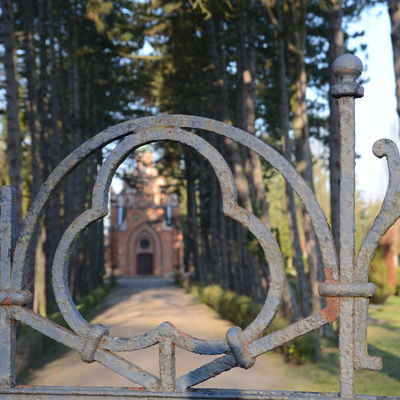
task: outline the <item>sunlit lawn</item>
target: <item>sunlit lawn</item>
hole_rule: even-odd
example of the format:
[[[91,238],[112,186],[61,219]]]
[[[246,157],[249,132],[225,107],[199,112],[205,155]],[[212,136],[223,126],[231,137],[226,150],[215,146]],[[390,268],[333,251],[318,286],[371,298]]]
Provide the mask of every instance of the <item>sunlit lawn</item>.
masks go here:
[[[356,390],[357,394],[371,394],[392,396],[400,394],[400,297],[392,296],[384,306],[370,306],[368,336],[370,355],[383,356],[383,370],[379,372],[369,371],[357,371]],[[288,365],[285,369],[285,374],[289,380],[285,389],[315,391],[338,391],[338,362],[337,349],[330,348],[325,350],[323,359],[320,363],[297,366]]]

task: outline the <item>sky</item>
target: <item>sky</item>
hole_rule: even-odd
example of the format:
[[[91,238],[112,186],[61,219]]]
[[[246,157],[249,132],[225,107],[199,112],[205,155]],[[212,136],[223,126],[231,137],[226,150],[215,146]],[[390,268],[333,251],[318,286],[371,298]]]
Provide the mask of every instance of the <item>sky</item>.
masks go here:
[[[383,199],[387,185],[387,172],[385,159],[377,159],[372,152],[372,147],[375,141],[381,138],[388,138],[394,140],[399,146],[399,123],[396,111],[395,86],[390,35],[390,22],[386,7],[382,5],[378,5],[371,10],[364,12],[361,21],[349,27],[349,31],[365,29],[364,38],[352,40],[349,44],[351,49],[361,43],[367,43],[367,49],[364,53],[357,50],[356,54],[363,61],[365,70],[361,76],[368,81],[364,85],[364,97],[356,100],[356,151],[360,156],[356,163],[356,175],[357,187],[362,193],[364,198],[372,200]]]

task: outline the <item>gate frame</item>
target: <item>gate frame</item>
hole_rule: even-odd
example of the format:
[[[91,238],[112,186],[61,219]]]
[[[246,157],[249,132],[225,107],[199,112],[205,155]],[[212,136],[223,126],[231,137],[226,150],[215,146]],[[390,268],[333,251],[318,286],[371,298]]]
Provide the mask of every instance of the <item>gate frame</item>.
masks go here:
[[[0,191],[0,398],[5,400],[26,399],[98,399],[103,398],[124,399],[128,398],[163,399],[183,398],[204,399],[308,399],[325,400],[335,398],[377,400],[382,396],[356,396],[354,392],[354,376],[357,369],[379,370],[382,366],[382,358],[369,356],[367,352],[367,317],[369,298],[375,291],[375,286],[367,281],[369,265],[379,240],[389,227],[400,217],[400,159],[397,146],[389,139],[381,139],[374,144],[373,151],[376,156],[388,158],[389,184],[381,209],[365,238],[356,259],[354,245],[355,221],[355,99],[363,96],[363,88],[356,83],[363,69],[360,59],[346,53],[332,64],[337,80],[330,93],[338,99],[340,118],[341,150],[340,217],[340,255],[338,259],[330,229],[325,216],[312,191],[290,163],[274,149],[257,138],[241,130],[217,121],[199,117],[179,115],[168,115],[142,118],[125,122],[107,129],[90,139],[74,151],[56,167],[42,186],[26,216],[21,233],[16,239],[13,211],[15,192],[13,188],[4,186]],[[121,338],[110,336],[107,328],[102,325],[91,326],[85,321],[76,308],[68,288],[68,259],[75,237],[91,223],[108,214],[108,190],[115,171],[128,154],[146,143],[165,140],[174,141],[191,146],[210,162],[217,176],[221,189],[224,214],[239,222],[255,235],[264,251],[270,268],[271,282],[264,306],[253,322],[244,329],[233,327],[228,330],[225,339],[208,341],[187,336],[167,321],[146,334],[131,338]],[[199,129],[223,135],[249,148],[280,172],[300,198],[312,221],[321,251],[326,280],[319,284],[319,293],[326,298],[327,305],[324,309],[285,328],[263,336],[264,331],[273,319],[280,305],[285,278],[283,258],[278,245],[269,228],[253,215],[238,205],[233,175],[225,160],[213,146],[187,129]],[[340,371],[340,393],[318,393],[291,391],[265,391],[222,389],[190,389],[196,385],[234,367],[251,368],[257,356],[340,318],[339,349]],[[90,154],[117,139],[125,138],[110,154],[100,169],[94,185],[91,208],[85,211],[68,226],[60,240],[55,254],[53,268],[53,287],[59,308],[70,329],[66,329],[27,309],[33,295],[24,289],[24,267],[29,259],[31,244],[46,204],[61,180]],[[15,386],[15,321],[19,321],[79,352],[83,361],[89,363],[96,361],[145,388],[65,387],[33,387]],[[156,377],[112,352],[137,350],[159,344],[160,377]],[[194,353],[222,356],[178,378],[175,377],[175,345]]]

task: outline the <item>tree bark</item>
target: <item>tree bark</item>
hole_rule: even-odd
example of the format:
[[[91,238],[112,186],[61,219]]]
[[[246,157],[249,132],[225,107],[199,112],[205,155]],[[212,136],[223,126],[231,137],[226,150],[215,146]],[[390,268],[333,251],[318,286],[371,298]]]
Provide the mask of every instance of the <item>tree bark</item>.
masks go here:
[[[47,0],[38,0],[38,11],[37,28],[39,36],[39,66],[38,103],[38,116],[40,120],[40,140],[39,144],[40,150],[40,156],[42,163],[42,176],[45,180],[49,174],[51,169],[50,149],[49,148],[50,142],[48,120],[49,110],[47,104],[48,94],[48,83],[49,79],[47,71],[48,65],[48,59],[46,42],[47,38]]]
[[[293,38],[293,43],[294,47],[292,52],[293,60],[293,71],[294,89],[292,94],[291,103],[293,115],[293,129],[295,140],[295,153],[298,170],[311,189],[314,190],[311,152],[309,141],[309,126],[307,110],[306,92],[307,86],[307,77],[304,58],[305,54],[306,34],[306,18],[307,4],[305,0],[295,0],[291,2],[291,9],[294,29]],[[322,269],[322,262],[320,252],[315,234],[312,227],[311,220],[304,207],[302,207],[303,224],[305,236],[307,257],[309,265],[309,276],[311,288],[311,300],[313,313],[321,309],[320,299],[318,291],[318,279],[322,279],[323,274]]]
[[[68,22],[68,27],[71,39],[68,47],[69,59],[68,65],[69,113],[69,127],[70,141],[69,146],[71,151],[77,148],[84,140],[82,132],[80,84],[81,73],[79,55],[79,23],[77,2],[73,1],[70,6],[71,12]],[[84,176],[84,170],[87,160],[78,169],[72,172],[67,183],[67,197],[66,202],[67,208],[66,212],[68,224],[77,215],[83,211],[85,199]],[[82,292],[80,278],[84,264],[83,253],[83,242],[77,242],[74,254],[71,258],[71,262],[70,285],[74,298],[78,297]]]
[[[206,22],[206,30],[210,39],[209,41],[208,52],[210,60],[209,69],[211,73],[213,95],[214,103],[215,117],[219,120],[226,123],[230,123],[226,86],[225,67],[223,59],[223,55],[224,49],[218,50],[214,21],[211,19]],[[252,205],[249,193],[249,184],[246,177],[240,156],[238,145],[229,139],[224,140],[228,158],[232,165],[240,203],[247,211],[252,211]]]
[[[31,152],[31,167],[32,181],[30,195],[32,201],[39,190],[43,180],[43,168],[40,151],[41,133],[41,125],[38,115],[37,79],[36,75],[35,54],[33,39],[34,30],[32,22],[33,20],[33,7],[32,0],[26,0],[22,5],[22,14],[24,33],[25,65],[25,73],[27,81],[27,92],[28,96],[27,105],[27,116],[31,142],[30,150]],[[46,315],[46,283],[45,268],[46,262],[45,247],[46,233],[43,224],[35,235],[34,243],[32,247],[30,269],[26,276],[27,278],[28,286],[34,294],[33,307],[34,311],[38,312],[42,315]]]
[[[221,247],[221,261],[224,273],[222,278],[224,287],[239,290],[239,286],[246,284],[238,277],[244,274],[243,268],[245,268],[244,259],[244,228],[234,221],[226,220],[222,212],[221,205],[219,203],[219,212]],[[223,28],[211,18],[205,22],[208,36],[208,53],[210,61],[209,66],[212,84],[214,109],[215,113],[214,117],[219,120],[226,123],[230,123],[228,104],[228,97],[226,85],[226,68],[224,56],[225,50],[223,43],[219,40],[223,33]],[[249,184],[243,167],[238,144],[229,139],[224,139],[221,145],[233,170],[238,194],[239,202],[246,210],[252,212],[252,204],[249,193]],[[242,231],[236,238],[239,242],[233,243],[234,239],[233,231],[237,232]],[[218,32],[216,32],[215,24],[217,24]],[[212,199],[214,205],[215,199]]]
[[[229,226],[232,226],[233,222],[232,220],[228,222],[222,211],[221,198],[219,194],[217,198],[218,204],[218,219],[217,221],[218,225],[220,249],[221,280],[221,285],[226,289],[230,289],[229,268],[229,264],[233,261],[233,257],[230,253],[229,250],[232,245],[232,239],[231,232],[228,232]]]
[[[280,101],[280,121],[282,144],[283,154],[288,161],[292,163],[292,144],[289,135],[289,104],[288,89],[286,83],[287,72],[285,54],[285,47],[282,35],[282,6],[281,1],[277,1],[276,4],[277,36],[278,79],[278,89]],[[311,314],[311,310],[309,301],[310,293],[309,283],[307,281],[303,259],[303,253],[301,248],[300,237],[297,219],[297,214],[294,193],[287,181],[285,186],[286,192],[288,215],[290,234],[293,247],[293,262],[296,270],[297,278],[297,289],[301,315],[305,317]],[[293,304],[291,308],[293,310],[292,315],[294,318],[298,313]],[[292,300],[293,296],[286,295],[287,300]]]
[[[46,17],[50,17],[45,33],[49,40],[49,52],[46,48],[46,66],[48,66],[48,73],[46,74],[50,79],[49,98],[50,104],[51,120],[48,125],[47,134],[47,145],[50,149],[48,164],[51,170],[57,167],[61,159],[61,147],[59,99],[59,90],[57,64],[57,58],[55,50],[56,45],[55,40],[54,4],[47,1],[45,13]],[[51,305],[55,304],[55,300],[52,285],[52,267],[54,255],[61,235],[62,226],[61,213],[60,190],[58,188],[54,193],[48,206],[48,211],[45,219],[46,231],[46,278],[47,284],[46,288],[48,305],[49,311],[52,312]]]
[[[198,235],[198,231],[196,197],[196,191],[193,173],[192,172],[192,165],[189,154],[185,154],[185,169],[187,193],[187,208],[188,250],[189,254],[188,261],[188,267],[194,278],[196,280],[204,283],[204,275],[202,270],[201,272],[201,265],[199,257]]]
[[[210,231],[210,245],[209,249],[211,266],[210,270],[214,270],[213,276],[216,282],[224,287],[225,287],[222,261],[223,243],[221,243],[220,227],[219,222],[219,214],[221,209],[218,198],[218,182],[214,172],[208,169],[208,187],[210,192],[209,207],[209,215],[208,215]],[[210,142],[216,147],[216,142],[213,137]]]
[[[200,268],[203,273],[202,279],[207,283],[211,281],[217,283],[218,281],[217,275],[218,271],[217,259],[215,256],[215,252],[210,253],[210,226],[208,217],[211,213],[210,206],[210,197],[207,192],[207,187],[210,180],[207,162],[203,158],[198,160],[200,168],[198,181],[199,203],[199,226],[201,234],[200,236],[201,252],[200,260],[201,264]]]
[[[42,168],[39,148],[41,127],[38,115],[37,81],[36,74],[35,57],[35,53],[33,41],[33,26],[32,22],[33,16],[33,9],[32,0],[25,0],[22,5],[24,33],[25,60],[28,96],[28,124],[30,133],[31,145],[31,164],[32,174],[31,197],[33,199],[40,187],[43,180],[42,173]]]
[[[10,0],[1,0],[3,32],[3,43],[5,48],[4,61],[4,65],[6,81],[6,93],[7,107],[6,111],[7,121],[7,148],[8,170],[11,184],[16,190],[15,214],[18,231],[22,222],[22,182],[21,143],[21,132],[19,122],[19,105],[16,61],[15,46],[12,3]]]
[[[44,246],[46,242],[46,229],[42,226],[39,231],[38,244],[35,259],[34,282],[33,310],[43,316],[47,316],[47,308],[46,285],[46,258],[45,253]]]
[[[237,106],[238,123],[241,128],[255,136],[255,80],[256,70],[255,65],[256,61],[255,42],[255,22],[253,14],[254,6],[254,1],[246,2],[239,0],[237,3],[237,35],[238,40],[237,49],[237,79],[238,83],[237,96],[238,99]],[[240,147],[241,162],[247,179],[250,198],[252,205],[252,213],[261,219],[264,224],[269,225],[268,207],[261,163],[259,156],[254,152],[244,147]],[[267,289],[267,283],[266,279],[267,273],[265,261],[257,254],[251,253],[245,250],[244,256],[249,262],[245,262],[244,267],[249,281],[251,285],[252,297],[258,300],[264,296]]]
[[[240,121],[240,127],[253,135],[255,134],[255,97],[256,55],[254,42],[255,40],[255,22],[252,13],[253,0],[248,8],[244,9],[243,4],[239,1],[238,14],[238,20],[237,24],[238,28],[238,70],[240,95],[238,97],[240,100],[238,114],[241,116]],[[246,149],[242,151],[242,155],[251,193],[255,204],[253,212],[260,217],[263,223],[269,224],[268,207],[261,163],[259,156],[253,152]]]

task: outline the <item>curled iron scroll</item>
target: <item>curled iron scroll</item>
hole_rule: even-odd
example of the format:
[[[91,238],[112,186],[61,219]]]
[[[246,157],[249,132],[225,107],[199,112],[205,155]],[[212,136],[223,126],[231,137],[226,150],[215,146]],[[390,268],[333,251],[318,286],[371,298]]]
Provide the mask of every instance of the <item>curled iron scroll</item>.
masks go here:
[[[380,139],[374,143],[373,152],[378,158],[386,157],[388,166],[389,180],[387,190],[381,208],[370,229],[364,239],[358,254],[355,267],[355,279],[360,282],[366,282],[368,278],[370,263],[381,238],[391,226],[400,216],[400,158],[398,149],[395,143],[388,139]],[[380,370],[382,367],[382,359],[379,357],[372,357],[368,355],[367,346],[367,316],[369,303],[368,298],[356,298],[355,318],[358,329],[357,333],[359,340],[356,341],[355,352],[355,360],[357,369]]]

